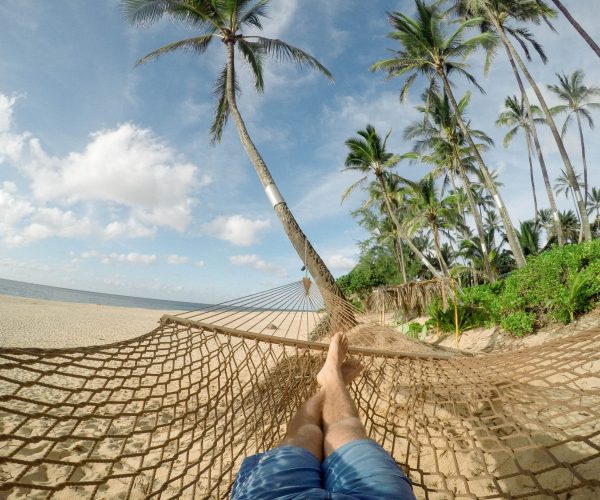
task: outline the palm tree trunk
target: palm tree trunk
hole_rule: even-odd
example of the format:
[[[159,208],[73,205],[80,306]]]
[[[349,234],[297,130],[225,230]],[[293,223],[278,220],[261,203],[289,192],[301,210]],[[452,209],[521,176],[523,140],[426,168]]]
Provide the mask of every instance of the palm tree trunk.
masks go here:
[[[589,220],[585,211],[585,204],[583,199],[576,179],[574,170],[553,118],[542,94],[538,86],[518,53],[499,24],[488,11],[495,25],[498,34],[511,53],[519,68],[531,86],[534,91],[545,116],[547,123],[550,128],[556,142],[564,164],[569,181],[575,193],[576,201],[580,209],[582,220],[582,231],[585,241],[591,241],[591,234]]]
[[[538,215],[538,206],[535,185],[533,167],[532,160],[532,156],[531,137],[530,139],[529,134],[526,130],[525,133],[528,155],[528,159],[530,170],[530,180],[532,188],[535,216],[536,218]]]
[[[480,240],[480,244],[482,252],[482,257],[484,265],[484,270],[490,283],[495,283],[495,277],[491,267],[485,236],[481,214],[478,212],[477,207],[471,188],[471,184],[465,171],[462,164],[458,164],[457,169],[461,178],[467,197],[470,208],[476,227],[477,232]]]
[[[576,20],[572,17],[570,13],[563,5],[559,0],[552,0],[558,9],[562,12],[565,17],[588,44],[597,55],[600,58],[600,47],[590,36]]]
[[[502,219],[509,245],[515,258],[517,267],[523,267],[526,262],[514,228],[509,215],[489,171],[482,158],[462,118],[446,74],[442,68],[438,68],[438,73],[444,82],[444,87],[452,106],[462,133],[469,144],[483,175],[486,186],[492,195],[497,207],[499,214]]]
[[[584,140],[582,127],[580,117],[578,112],[576,112],[576,115],[579,133],[581,146],[583,166],[584,176],[584,195],[586,211],[587,213],[588,193],[588,171],[587,166],[585,145]]]
[[[442,255],[440,243],[439,232],[438,227],[434,225],[433,229],[434,239],[434,244],[436,251],[438,262],[444,276],[449,276],[449,271],[447,265],[444,260]]]
[[[508,59],[510,63],[521,93],[522,98],[527,110],[535,150],[540,166],[549,202],[551,207],[556,235],[558,240],[559,246],[563,246],[565,243],[564,235],[559,215],[556,201],[548,173],[538,136],[531,108],[530,102],[528,97],[522,80],[511,52],[509,48],[503,40],[503,45],[507,53]]]
[[[234,88],[235,71],[234,58],[234,44],[230,41],[227,45],[227,72],[226,93],[230,111],[236,124],[237,130],[242,144],[255,169],[261,183],[273,205],[274,210],[294,248],[312,276],[334,318],[332,318],[335,324],[335,311],[339,309],[339,301],[330,299],[331,295],[344,301],[344,295],[337,285],[335,280],[325,264],[302,231],[281,195],[263,159],[251,139],[237,106]],[[350,322],[354,321],[353,317]]]
[[[406,243],[410,249],[421,261],[433,275],[435,278],[441,278],[442,274],[436,269],[416,246],[404,231],[393,211],[392,206],[386,186],[382,176],[378,174],[377,178],[380,184],[388,212],[388,213],[396,228],[398,234]]]
[[[408,282],[406,271],[406,268],[404,255],[403,244],[401,240],[397,235],[394,243],[398,258],[404,284]]]

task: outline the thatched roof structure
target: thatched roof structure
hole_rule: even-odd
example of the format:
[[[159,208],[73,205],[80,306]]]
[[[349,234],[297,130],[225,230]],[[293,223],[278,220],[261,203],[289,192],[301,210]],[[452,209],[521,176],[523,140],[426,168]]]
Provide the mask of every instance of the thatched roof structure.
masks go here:
[[[451,278],[436,278],[431,280],[415,281],[400,285],[384,286],[375,289],[365,301],[365,305],[368,311],[381,313],[387,311],[401,311],[406,315],[412,312],[422,315],[427,308],[434,300],[440,299],[445,309],[448,305],[448,298],[452,299],[453,295]]]

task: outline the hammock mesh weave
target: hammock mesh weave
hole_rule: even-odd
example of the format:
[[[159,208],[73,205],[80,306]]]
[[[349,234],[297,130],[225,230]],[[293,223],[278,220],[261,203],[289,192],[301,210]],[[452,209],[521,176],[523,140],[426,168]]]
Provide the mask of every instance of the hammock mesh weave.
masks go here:
[[[326,355],[327,342],[314,340],[341,328],[349,331],[352,355],[362,358],[365,370],[350,388],[369,436],[384,446],[411,478],[417,498],[599,498],[600,490],[600,332],[590,331],[515,352],[470,356],[405,340],[414,347],[400,353],[371,347],[392,331],[364,322],[341,300],[333,312],[331,298],[326,305],[307,279],[288,286],[180,316],[163,316],[159,328],[138,338],[110,345],[71,349],[0,348],[0,498],[227,498],[243,458],[277,445],[285,435],[286,424],[298,407],[317,390],[314,378]]]

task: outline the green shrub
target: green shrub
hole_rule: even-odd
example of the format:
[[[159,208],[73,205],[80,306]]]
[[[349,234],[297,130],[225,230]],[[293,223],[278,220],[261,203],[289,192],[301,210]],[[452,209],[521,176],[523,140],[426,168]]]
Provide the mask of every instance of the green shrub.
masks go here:
[[[409,336],[413,338],[417,338],[418,339],[420,335],[423,330],[423,325],[417,322],[410,322],[408,326],[408,330],[406,334]]]
[[[528,313],[521,311],[516,311],[503,318],[500,324],[502,328],[517,336],[522,336],[533,331],[535,320],[535,315],[532,313]]]

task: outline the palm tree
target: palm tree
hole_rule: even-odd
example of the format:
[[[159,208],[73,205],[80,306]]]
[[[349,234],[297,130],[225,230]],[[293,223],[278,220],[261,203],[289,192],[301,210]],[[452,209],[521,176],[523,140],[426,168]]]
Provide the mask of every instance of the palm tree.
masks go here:
[[[456,208],[455,197],[451,195],[443,199],[439,197],[433,176],[428,175],[416,183],[408,179],[402,178],[407,187],[410,210],[407,223],[413,230],[417,228],[428,227],[432,233],[435,251],[440,268],[445,276],[449,276],[449,270],[447,264],[442,255],[441,235],[442,231],[446,231],[455,226],[459,223],[459,214]]]
[[[382,70],[387,72],[389,78],[408,75],[401,91],[401,98],[405,97],[410,87],[419,75],[427,76],[431,85],[438,81],[442,83],[457,118],[457,122],[481,171],[487,188],[493,196],[507,233],[509,244],[519,267],[525,266],[525,260],[514,228],[507,210],[476,145],[460,113],[458,105],[452,91],[449,76],[454,73],[462,75],[481,90],[475,79],[465,68],[464,58],[477,48],[494,43],[494,36],[486,32],[465,40],[465,31],[481,21],[474,19],[460,22],[457,28],[450,34],[446,36],[446,31],[449,27],[435,5],[428,6],[421,0],[415,0],[417,9],[417,18],[413,19],[399,12],[389,14],[390,21],[395,30],[387,36],[401,44],[401,50],[395,51],[394,57],[372,64],[371,71]]]
[[[596,220],[600,220],[600,189],[593,187],[588,194],[588,213],[590,214],[594,211],[596,211]]]
[[[398,164],[403,158],[415,158],[414,153],[401,156],[395,155],[386,151],[386,145],[389,132],[383,141],[372,125],[367,125],[365,129],[357,132],[359,137],[348,139],[345,143],[349,150],[345,163],[345,170],[360,172],[364,176],[351,185],[343,195],[342,201],[357,187],[365,184],[369,178],[369,174],[373,174],[381,189],[381,193],[388,210],[388,214],[396,227],[397,234],[435,277],[441,277],[441,275],[417,247],[406,232],[396,216],[391,197],[388,188],[388,179],[390,175],[390,170]]]
[[[476,170],[473,164],[474,160],[469,148],[458,125],[456,117],[449,103],[447,95],[431,91],[424,96],[425,105],[416,108],[424,114],[427,114],[428,120],[419,120],[407,127],[404,133],[405,138],[416,140],[414,148],[416,152],[426,151],[430,154],[421,157],[421,161],[438,165],[433,173],[436,177],[440,169],[449,179],[453,186],[453,193],[458,192],[454,180],[456,174],[461,179],[466,197],[481,243],[485,245],[484,233],[481,215],[478,211],[472,191],[468,173]],[[471,129],[467,122],[468,129],[471,136],[479,140],[477,146],[481,151],[493,143],[492,139],[480,130]],[[494,282],[495,278],[487,257],[487,249],[483,248],[482,252],[485,275],[490,282]],[[463,114],[471,99],[468,93],[458,102],[459,112]],[[462,218],[462,211],[459,203],[459,208]],[[462,228],[467,225],[463,223]]]
[[[496,126],[507,126],[512,127],[505,136],[503,142],[504,147],[507,147],[519,131],[523,130],[528,153],[528,159],[530,170],[530,179],[532,190],[534,205],[534,213],[538,213],[538,206],[536,193],[532,160],[532,150],[530,122],[527,111],[523,103],[523,99],[519,102],[515,96],[508,96],[505,100],[505,109],[500,114],[496,122]],[[532,106],[530,111],[539,115],[539,108]]]
[[[565,196],[568,200],[570,194],[574,198],[574,190],[570,180],[563,169],[560,174],[556,179],[555,186],[557,196],[564,193]],[[579,186],[582,182],[582,177],[580,173],[576,173],[576,182]],[[577,216],[578,220],[581,220],[577,204],[575,204],[575,208],[577,212]]]
[[[577,243],[579,238],[580,232],[580,227],[577,216],[573,210],[569,210],[558,213],[559,215],[563,229],[566,241],[570,243]]]
[[[586,119],[591,130],[595,127],[589,108],[600,108],[600,103],[596,102],[589,102],[592,98],[600,96],[600,87],[588,87],[583,84],[584,72],[580,69],[569,75],[556,73],[560,85],[547,85],[548,89],[566,103],[554,107],[553,111],[561,113],[566,111],[567,115],[562,130],[562,137],[566,134],[567,129],[572,117],[575,115],[578,127],[583,165],[584,183],[584,195],[587,203],[588,198],[588,170],[587,166],[585,145],[581,120],[582,116]]]
[[[264,88],[263,73],[264,60],[269,56],[278,60],[290,60],[317,70],[332,79],[331,73],[312,56],[303,51],[280,40],[243,34],[245,29],[262,30],[262,19],[267,17],[267,8],[270,0],[239,0],[217,1],[193,0],[121,0],[124,14],[129,22],[137,26],[146,26],[157,22],[165,16],[196,30],[197,36],[170,43],[148,54],[139,60],[140,64],[176,50],[193,51],[200,55],[205,52],[213,40],[220,40],[225,46],[225,64],[215,83],[216,110],[211,130],[212,141],[219,141],[229,116],[233,116],[241,142],[252,163],[269,199],[291,242],[321,291],[327,291],[338,296],[343,296],[333,277],[298,225],[292,213],[283,199],[265,162],[251,139],[237,106],[237,94],[239,89],[236,77],[235,48],[251,69],[257,91],[262,92]]]
[[[582,37],[594,51],[599,58],[600,56],[600,47],[590,36],[583,28],[573,17],[570,13],[559,0],[552,0],[558,9],[562,12],[565,17]]]
[[[541,233],[540,228],[535,221],[531,220],[520,222],[519,239],[526,256],[533,255],[537,255],[540,251],[541,247],[540,243],[541,237]]]
[[[513,28],[508,23],[512,20],[539,23],[541,19],[546,20],[556,13],[549,8],[543,0],[528,1],[516,0],[454,0],[454,3],[462,13],[468,17],[473,16],[470,20],[479,19],[479,25],[484,30],[493,30],[501,41],[505,49],[520,89],[529,116],[533,119],[529,101],[519,74],[520,69],[535,93],[543,113],[557,145],[567,174],[574,187],[575,199],[580,211],[585,211],[585,201],[575,181],[575,171],[553,118],[553,114],[548,106],[542,93],[533,77],[509,38],[509,34],[516,37],[528,58],[529,54],[525,42],[530,42],[545,61],[545,56],[540,46],[534,39],[529,31],[524,28]],[[591,237],[589,222],[585,212],[582,217],[582,231],[584,239],[589,241]],[[489,44],[489,60],[494,46]],[[534,133],[534,144],[538,140]],[[538,154],[541,150],[536,143]],[[531,123],[533,133],[535,125]]]

